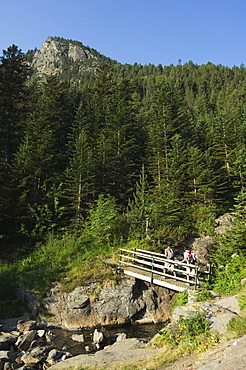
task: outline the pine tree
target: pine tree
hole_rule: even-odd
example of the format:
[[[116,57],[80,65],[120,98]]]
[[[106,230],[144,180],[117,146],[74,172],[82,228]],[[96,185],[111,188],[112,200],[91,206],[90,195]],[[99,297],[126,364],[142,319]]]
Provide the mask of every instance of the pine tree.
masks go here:
[[[26,103],[27,99],[26,92],[26,83],[28,75],[28,71],[23,54],[17,46],[13,45],[6,50],[3,50],[3,55],[0,59],[0,147],[0,225],[0,235],[5,236],[5,241],[15,235],[15,213],[16,205],[13,199],[13,190],[11,187],[11,166],[13,162],[14,153],[16,152],[22,136],[21,123],[27,113]]]
[[[21,228],[24,233],[29,233],[38,238],[42,237],[46,231],[58,228],[58,221],[62,216],[62,189],[65,176],[64,172],[67,166],[66,148],[72,117],[71,108],[66,99],[67,92],[64,89],[64,85],[59,83],[54,77],[49,77],[40,87],[37,91],[36,103],[31,114],[25,122],[25,132],[23,140],[15,157],[15,161],[13,165],[14,175],[13,183],[17,189],[16,194],[19,214],[17,216],[21,224]]]
[[[11,163],[12,155],[19,142],[20,136],[20,122],[23,117],[23,107],[22,105],[25,98],[24,94],[25,88],[25,84],[28,75],[28,71],[23,54],[17,46],[13,45],[6,50],[3,50],[3,55],[0,59],[1,60],[0,69],[0,141],[0,161],[1,169],[7,172]]]
[[[147,237],[149,232],[148,227],[150,208],[149,189],[149,185],[147,180],[147,176],[145,172],[145,167],[146,166],[142,165],[142,170],[139,177],[139,181],[136,184],[135,192],[133,194],[133,199],[129,200],[126,215],[127,222],[129,226],[129,237],[132,239],[143,239]]]

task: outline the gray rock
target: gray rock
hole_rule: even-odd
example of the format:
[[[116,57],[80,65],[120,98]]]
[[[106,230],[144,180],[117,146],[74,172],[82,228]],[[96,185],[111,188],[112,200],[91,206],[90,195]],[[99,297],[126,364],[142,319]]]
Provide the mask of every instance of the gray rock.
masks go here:
[[[57,337],[58,336],[54,334],[50,331],[49,331],[45,334],[45,338],[48,344],[51,344]]]
[[[90,50],[81,44],[76,44],[60,39],[59,40],[52,37],[49,37],[43,44],[40,50],[37,50],[34,55],[32,63],[32,68],[36,71],[37,75],[41,76],[44,74],[51,74],[61,71],[64,59],[65,58],[80,62],[80,69],[87,70],[93,70],[93,66],[83,65],[83,61],[89,59],[93,59],[97,66],[97,57],[92,54]]]
[[[66,353],[62,355],[61,360],[62,361],[63,361],[69,358],[73,357],[71,353],[67,352]]]
[[[11,346],[11,345],[10,341],[9,341],[7,336],[1,335],[0,336],[0,351],[5,350],[9,350]],[[18,338],[15,338],[15,343],[17,339]]]
[[[117,334],[116,342],[118,342],[126,339],[127,335],[126,337],[126,333],[119,333],[121,334]]]
[[[218,299],[213,300],[213,302],[202,302],[188,303],[187,305],[183,306],[176,307],[173,312],[172,319],[173,322],[178,321],[180,316],[187,317],[194,313],[199,312],[204,313],[204,315],[210,322],[210,330],[221,334],[225,333],[227,329],[227,325],[232,318],[237,317],[240,312],[238,304],[237,296],[233,296],[235,297],[230,297]]]
[[[82,334],[78,335],[80,334],[75,334],[71,336],[71,339],[75,341],[83,343],[84,341],[84,335]]]
[[[26,320],[24,321],[30,320],[30,315],[26,315],[18,318],[14,318],[2,320],[0,320],[2,327],[1,329],[2,333],[9,333],[14,334],[14,330],[15,332],[17,329],[17,325],[20,320]]]
[[[26,333],[30,331],[35,329],[37,324],[37,322],[33,320],[28,320],[30,321],[19,321],[17,324],[17,330],[21,333]]]
[[[49,365],[52,365],[58,362],[64,354],[64,353],[59,351],[55,349],[52,349],[49,353],[47,358],[46,361]]]
[[[8,351],[1,350],[0,353],[0,360],[4,361],[8,361],[9,359],[8,355]]]
[[[103,333],[98,331],[99,330],[95,329],[93,335],[93,343],[96,344],[103,342],[104,338],[104,334]]]
[[[36,330],[31,330],[31,331],[26,334],[25,334],[18,338],[18,341],[16,343],[17,348],[21,351],[27,351],[29,348],[34,339],[36,338],[37,332]]]
[[[3,368],[3,370],[13,370],[14,368],[13,364],[10,362],[5,362]]]
[[[26,364],[31,363],[43,362],[46,360],[47,356],[46,349],[41,347],[42,348],[36,348],[30,351],[29,351],[21,356],[21,360]]]
[[[201,370],[233,370],[231,369],[240,370],[245,370],[246,358],[246,353],[245,349],[246,345],[246,336],[243,336],[242,338],[224,343],[217,346],[217,350],[213,348],[201,355],[199,360],[199,364],[197,364],[196,369]]]
[[[215,220],[217,225],[215,229],[215,233],[218,234],[223,234],[227,232],[227,231],[231,229],[233,221],[233,215],[228,213],[226,213]]]
[[[43,319],[43,323],[47,325],[60,326],[65,329],[70,330],[78,330],[82,328],[112,325],[121,325],[134,321],[143,323],[162,322],[167,320],[170,315],[170,310],[169,303],[174,293],[170,292],[163,288],[155,286],[151,286],[147,283],[131,278],[121,277],[114,284],[108,285],[107,284],[100,286],[96,283],[92,283],[86,286],[77,287],[72,293],[64,293],[59,284],[54,285],[50,290],[48,296],[43,303],[45,308],[53,315],[51,319]],[[95,290],[98,293],[94,294]]]
[[[214,241],[212,237],[208,236],[201,238],[196,238],[192,243],[192,249],[196,254],[197,259],[199,262],[206,263],[208,262],[208,259],[212,249],[214,246]]]
[[[42,364],[38,363],[39,362],[35,362],[33,363],[32,362],[25,364],[26,365],[22,368],[25,370],[42,370]]]
[[[109,346],[104,349],[93,354],[88,354],[78,355],[72,358],[56,364],[52,366],[50,370],[61,369],[66,369],[70,367],[104,367],[104,368],[123,363],[126,364],[136,361],[140,361],[146,359],[150,356],[158,355],[163,349],[155,349],[146,347],[146,341],[139,339],[133,338],[128,339],[124,340],[115,343],[111,346]]]
[[[38,337],[43,338],[45,336],[46,332],[46,331],[42,329],[38,329],[40,330],[37,330],[37,333]]]

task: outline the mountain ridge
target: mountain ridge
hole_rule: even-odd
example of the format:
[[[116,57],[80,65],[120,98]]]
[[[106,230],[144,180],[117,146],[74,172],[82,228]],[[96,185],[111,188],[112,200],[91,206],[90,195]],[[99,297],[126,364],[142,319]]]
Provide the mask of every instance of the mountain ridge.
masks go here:
[[[56,36],[54,37],[48,37],[43,43],[40,49],[30,50],[27,53],[27,58],[33,74],[40,77],[49,74],[58,74],[61,76],[69,70],[69,76],[80,76],[85,73],[95,72],[97,68],[104,64],[113,64],[118,62],[101,54],[94,49],[88,46],[84,46],[82,42],[73,40],[69,40]]]

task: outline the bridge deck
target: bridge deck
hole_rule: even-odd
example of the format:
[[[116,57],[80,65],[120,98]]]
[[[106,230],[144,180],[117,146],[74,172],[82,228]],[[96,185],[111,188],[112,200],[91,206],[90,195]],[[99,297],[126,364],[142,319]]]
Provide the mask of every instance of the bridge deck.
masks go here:
[[[128,266],[124,266],[123,270],[126,275],[142,280],[146,281],[153,284],[167,288],[173,290],[181,292],[189,288],[189,283],[180,282],[175,280],[175,278],[171,277],[167,277],[161,276],[157,273],[153,271],[152,276],[150,276],[150,273],[141,270],[137,267]]]

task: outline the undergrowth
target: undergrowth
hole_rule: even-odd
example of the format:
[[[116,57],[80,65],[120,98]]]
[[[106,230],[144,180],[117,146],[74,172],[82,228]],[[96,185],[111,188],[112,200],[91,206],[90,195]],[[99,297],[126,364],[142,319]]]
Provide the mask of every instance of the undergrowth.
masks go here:
[[[175,296],[171,303],[171,308],[175,308],[177,306],[184,306],[187,302],[188,304],[188,294],[187,290],[183,290],[185,291],[180,292],[176,295]]]
[[[213,299],[214,297],[210,290],[206,289],[204,289],[202,290],[197,292],[194,300],[196,302],[205,302],[205,301]]]
[[[219,336],[209,331],[210,324],[209,320],[205,318],[203,313],[195,312],[186,317],[180,316],[179,320],[173,323],[165,328],[161,330],[152,345],[155,347],[161,347],[165,345],[170,346],[177,354],[181,355],[188,354],[194,351],[198,352],[202,352],[213,346],[219,342]]]
[[[241,289],[240,293],[238,295],[238,303],[242,314],[231,319],[227,326],[227,334],[226,332],[227,339],[235,338],[239,338],[246,334],[246,288],[244,285]]]
[[[20,283],[24,285],[27,291],[34,293],[40,298],[44,297],[46,292],[53,282],[59,281],[63,284],[64,290],[69,291],[73,290],[76,286],[85,282],[111,280],[115,278],[113,266],[116,261],[115,255],[118,247],[112,247],[107,244],[93,243],[88,244],[84,238],[70,235],[66,235],[61,238],[56,237],[50,233],[43,244],[37,244],[34,250],[23,258],[10,264],[5,263],[0,266],[0,300],[13,300],[16,286]]]

